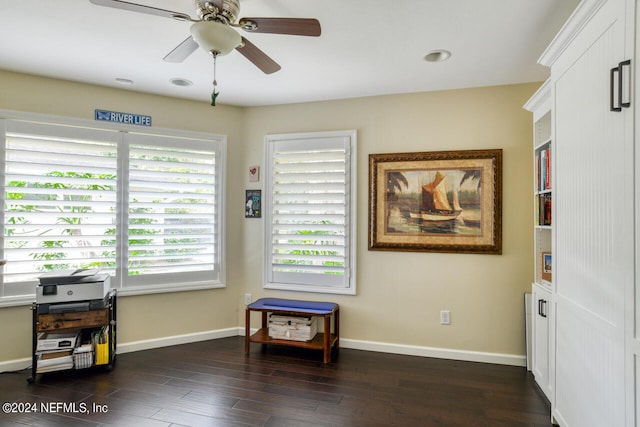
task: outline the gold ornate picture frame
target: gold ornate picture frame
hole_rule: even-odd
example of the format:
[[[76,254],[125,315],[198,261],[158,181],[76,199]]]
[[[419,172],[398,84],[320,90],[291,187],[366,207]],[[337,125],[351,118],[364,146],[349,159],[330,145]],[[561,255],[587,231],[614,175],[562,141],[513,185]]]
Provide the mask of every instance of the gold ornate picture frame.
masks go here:
[[[369,250],[440,252],[494,254],[502,254],[502,149],[474,150],[406,153],[369,154]]]

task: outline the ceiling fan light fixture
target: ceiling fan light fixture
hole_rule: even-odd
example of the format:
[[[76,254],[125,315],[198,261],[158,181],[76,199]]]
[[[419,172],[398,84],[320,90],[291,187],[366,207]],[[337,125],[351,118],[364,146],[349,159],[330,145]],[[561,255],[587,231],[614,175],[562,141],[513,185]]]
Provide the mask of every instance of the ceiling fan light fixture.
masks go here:
[[[441,49],[439,50],[434,50],[428,53],[424,58],[427,62],[442,62],[450,58],[451,56],[451,52],[446,50]]]
[[[193,24],[190,29],[193,38],[198,44],[202,48],[209,52],[215,53],[219,55],[226,55],[234,49],[242,44],[241,36],[232,28],[222,23],[213,21],[201,21]]]

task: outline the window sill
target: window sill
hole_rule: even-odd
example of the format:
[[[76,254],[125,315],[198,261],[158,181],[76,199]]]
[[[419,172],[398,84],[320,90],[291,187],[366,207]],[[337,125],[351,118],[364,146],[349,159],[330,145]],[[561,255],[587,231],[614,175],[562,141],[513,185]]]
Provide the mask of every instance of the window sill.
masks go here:
[[[177,285],[153,286],[146,286],[123,288],[117,289],[118,297],[140,295],[164,293],[168,293],[209,289],[217,289],[226,288],[226,285],[222,283],[195,283],[191,285],[175,286]],[[14,297],[8,297],[0,298],[0,308],[23,306],[30,306],[35,300],[35,294],[30,295],[25,295]]]
[[[205,282],[201,283],[195,283],[188,285],[183,285],[179,286],[173,285],[145,286],[132,287],[118,288],[118,296],[129,296],[150,294],[167,293],[212,289],[226,288],[226,284],[220,283]]]
[[[351,295],[356,295],[356,291],[355,286],[344,288],[303,285],[276,283],[268,283],[263,286],[264,289],[290,291],[311,293],[328,294]]]

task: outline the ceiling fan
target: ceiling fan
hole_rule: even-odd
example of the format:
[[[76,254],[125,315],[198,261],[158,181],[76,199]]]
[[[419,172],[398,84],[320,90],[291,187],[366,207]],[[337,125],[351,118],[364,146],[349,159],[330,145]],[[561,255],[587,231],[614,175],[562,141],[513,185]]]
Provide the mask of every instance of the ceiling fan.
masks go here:
[[[240,18],[236,24],[240,8],[240,0],[193,0],[198,19],[193,18],[187,14],[119,0],[89,0],[96,5],[103,6],[170,18],[182,21],[188,21],[193,23],[190,29],[191,35],[165,56],[163,60],[170,62],[182,62],[199,47],[214,55],[214,59],[218,56],[227,54],[234,49],[239,52],[266,74],[271,74],[281,69],[279,64],[237,32],[233,27],[240,28],[246,32],[309,36],[320,36],[321,32],[320,24],[317,19],[297,18]]]

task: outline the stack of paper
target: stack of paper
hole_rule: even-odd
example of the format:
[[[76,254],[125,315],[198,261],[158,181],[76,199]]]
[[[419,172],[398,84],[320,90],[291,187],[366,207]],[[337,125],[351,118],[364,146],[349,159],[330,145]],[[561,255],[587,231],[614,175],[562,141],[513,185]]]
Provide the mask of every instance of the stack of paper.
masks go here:
[[[38,354],[37,367],[37,373],[41,373],[67,369],[73,369],[73,363],[72,350],[63,350],[65,351],[41,352]]]
[[[76,345],[80,333],[78,330],[70,333],[40,333],[38,336],[36,351],[54,351],[66,349],[73,349]]]

